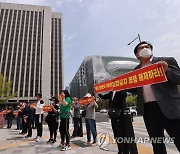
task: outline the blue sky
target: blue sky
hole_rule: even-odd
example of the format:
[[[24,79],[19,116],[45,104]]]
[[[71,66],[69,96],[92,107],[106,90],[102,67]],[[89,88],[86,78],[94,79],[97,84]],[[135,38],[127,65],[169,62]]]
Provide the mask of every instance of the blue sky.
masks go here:
[[[130,47],[126,45],[135,38],[138,33],[140,33],[142,40],[146,40],[150,42],[154,45],[154,56],[173,56],[180,62],[180,11],[180,0],[106,0],[0,0],[0,1],[5,2],[51,6],[53,11],[63,13],[63,38],[65,69],[65,87],[69,84],[85,56],[94,55],[102,55],[125,56],[134,57],[133,50],[138,41],[133,43]]]

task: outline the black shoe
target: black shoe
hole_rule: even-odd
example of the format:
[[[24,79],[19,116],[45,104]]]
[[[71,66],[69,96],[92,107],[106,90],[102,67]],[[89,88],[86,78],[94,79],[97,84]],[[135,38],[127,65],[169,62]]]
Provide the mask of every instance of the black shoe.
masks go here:
[[[19,130],[17,127],[15,130]]]
[[[53,139],[50,139],[46,142],[48,143],[52,143],[53,141]]]
[[[56,140],[54,140],[51,142],[52,144],[56,143]]]

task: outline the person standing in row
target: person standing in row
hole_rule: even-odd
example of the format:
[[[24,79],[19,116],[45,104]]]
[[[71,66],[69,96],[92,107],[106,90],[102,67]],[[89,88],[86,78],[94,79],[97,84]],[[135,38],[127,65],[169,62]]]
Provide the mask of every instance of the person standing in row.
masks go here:
[[[0,111],[0,129],[3,129],[5,124],[5,120],[4,111],[2,108]]]
[[[93,146],[97,144],[97,133],[96,129],[95,116],[95,108],[98,108],[98,105],[95,100],[93,102],[89,102],[91,103],[85,105],[84,108],[86,111],[85,120],[87,135],[87,145],[91,145]],[[88,93],[83,97],[88,98],[92,97],[90,93]],[[91,132],[93,136],[93,141],[91,144]]]
[[[116,140],[117,145],[118,149],[118,154],[127,154],[129,153],[128,146],[126,143],[120,143],[118,142],[118,138],[124,138],[126,134],[122,134],[124,133],[126,128],[125,127],[123,114],[120,114],[120,110],[126,108],[126,99],[127,95],[126,92],[122,91],[120,91],[114,92],[112,91],[106,94],[99,94],[99,97],[102,99],[108,99],[109,101],[109,112],[108,114],[111,120],[111,124],[114,135],[114,137]],[[112,111],[113,115],[111,115],[111,113]]]
[[[62,151],[65,151],[71,149],[70,144],[70,140],[69,125],[70,111],[71,107],[71,103],[72,103],[70,95],[68,91],[67,90],[63,90],[61,96],[62,94],[62,101],[60,105],[60,120],[61,118],[60,125],[60,129],[59,127],[61,138],[61,142],[59,146],[57,147],[60,147]],[[66,144],[65,141],[65,137],[66,139]]]
[[[22,103],[20,103],[19,105],[18,103],[17,110],[18,114],[16,116],[17,127],[16,130],[19,130],[19,133],[23,132],[22,131],[22,113],[20,109],[20,106],[22,106]]]
[[[12,126],[13,112],[13,110],[11,106],[10,106],[6,114],[7,122],[7,128],[9,128],[9,130]]]
[[[36,109],[35,114],[35,119],[37,130],[37,135],[35,139],[36,142],[39,142],[41,137],[42,137],[43,129],[42,122],[43,124],[43,114],[44,110],[43,112],[44,101],[42,99],[42,94],[38,94],[37,97],[37,104],[33,107]]]
[[[28,132],[27,136],[24,137],[28,138],[31,138],[32,136],[32,129],[31,125],[32,119],[32,111],[29,106],[30,105],[28,105],[25,103],[23,104],[24,108],[24,112],[23,119],[26,125],[27,129],[27,134]]]
[[[131,92],[136,93],[138,97],[137,107],[139,115],[143,115],[144,120],[147,131],[150,137],[157,141],[157,142],[152,141],[153,148],[154,154],[167,154],[166,148],[163,140],[164,138],[164,129],[168,133],[170,137],[174,139],[174,143],[180,153],[180,132],[179,134],[180,126],[180,94],[177,87],[180,83],[180,69],[176,60],[172,57],[153,57],[153,47],[150,43],[143,41],[136,46],[134,50],[134,54],[141,63],[134,69],[142,68],[152,64],[156,63],[162,66],[167,78],[167,82],[160,83],[151,85],[147,85],[131,90]]]
[[[27,124],[25,122],[24,118],[23,118],[26,114],[26,107],[25,109],[26,103],[25,102],[20,104],[20,109],[19,113],[21,117],[22,121],[22,132],[19,134],[25,135],[27,132]]]
[[[59,100],[55,97],[53,97],[49,100],[52,101],[52,107],[53,105],[52,110],[53,111],[48,112],[48,114],[45,120],[48,124],[49,129],[50,133],[50,139],[46,142],[49,143],[54,143],[56,142],[57,132],[58,127],[59,111]]]
[[[72,137],[74,138],[78,136],[81,137],[83,136],[82,127],[82,118],[80,114],[80,105],[78,101],[78,98],[74,97],[73,99],[72,108],[74,112],[72,113],[74,113],[73,120],[74,125],[74,129]]]

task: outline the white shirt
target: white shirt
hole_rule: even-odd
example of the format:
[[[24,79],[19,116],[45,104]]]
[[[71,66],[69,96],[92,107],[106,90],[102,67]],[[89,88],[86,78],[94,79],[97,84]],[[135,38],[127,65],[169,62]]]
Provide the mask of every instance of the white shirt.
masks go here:
[[[145,85],[142,87],[143,91],[144,101],[145,103],[149,102],[156,101],[156,99],[153,91],[151,85]],[[150,65],[152,62],[153,56],[147,63],[142,65],[141,67],[144,67]]]
[[[36,111],[35,114],[43,114],[44,113],[43,109],[44,103],[42,104],[41,105],[40,101],[38,101],[35,107]]]
[[[113,91],[112,100],[112,102],[116,93],[116,91]]]

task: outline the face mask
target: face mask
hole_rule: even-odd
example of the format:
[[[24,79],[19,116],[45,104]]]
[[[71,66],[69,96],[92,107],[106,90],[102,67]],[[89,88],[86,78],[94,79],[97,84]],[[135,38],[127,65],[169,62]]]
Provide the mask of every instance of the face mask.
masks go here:
[[[153,55],[152,50],[148,49],[149,48],[145,48],[143,49],[139,52],[139,56],[145,58],[149,58]]]

